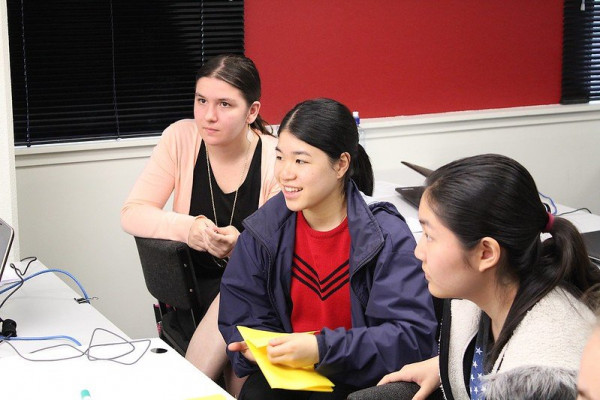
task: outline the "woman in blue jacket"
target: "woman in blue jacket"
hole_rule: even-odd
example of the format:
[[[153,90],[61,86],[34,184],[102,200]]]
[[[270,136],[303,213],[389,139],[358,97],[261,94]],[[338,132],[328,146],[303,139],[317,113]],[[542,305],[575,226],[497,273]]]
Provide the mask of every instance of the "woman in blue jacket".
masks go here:
[[[432,302],[420,264],[414,255],[415,241],[406,223],[394,206],[388,203],[367,204],[360,192],[371,194],[373,189],[373,174],[368,156],[359,144],[356,125],[350,111],[342,104],[329,98],[301,102],[285,116],[280,126],[275,173],[282,191],[244,221],[245,230],[239,238],[222,280],[219,320],[219,328],[229,346],[228,352],[237,376],[249,376],[239,397],[243,399],[345,399],[349,392],[375,383],[379,377],[408,363],[428,358],[436,353],[434,337],[437,325]],[[335,383],[334,393],[295,392],[270,388],[237,330],[237,326],[295,334],[272,340],[267,349],[271,362],[294,367],[312,366]],[[317,334],[302,333],[316,330]]]

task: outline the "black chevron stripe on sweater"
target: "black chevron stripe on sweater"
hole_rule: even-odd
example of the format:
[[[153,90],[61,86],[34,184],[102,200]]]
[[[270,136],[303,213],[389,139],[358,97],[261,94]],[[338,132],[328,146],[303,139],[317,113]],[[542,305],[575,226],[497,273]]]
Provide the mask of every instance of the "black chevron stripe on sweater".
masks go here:
[[[297,281],[303,284],[318,295],[323,302],[325,300],[349,282],[349,259],[348,259],[338,267],[334,271],[324,278],[320,279],[318,272],[310,265],[296,254],[294,254],[294,260],[292,264],[292,276],[297,279]]]

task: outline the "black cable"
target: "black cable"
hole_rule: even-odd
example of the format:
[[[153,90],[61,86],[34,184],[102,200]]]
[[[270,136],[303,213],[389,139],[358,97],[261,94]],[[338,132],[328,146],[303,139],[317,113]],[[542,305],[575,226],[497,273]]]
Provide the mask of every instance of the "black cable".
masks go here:
[[[13,264],[11,264],[11,266],[19,275],[23,276],[27,273],[28,269],[33,262],[38,260],[36,256],[28,256],[30,257],[26,257],[20,260],[20,262],[25,262],[23,261],[29,260],[29,261],[26,266],[24,271],[22,273],[20,269],[19,269]]]
[[[569,214],[574,213],[578,211],[582,211],[584,210],[591,214],[592,214],[591,210],[587,209],[589,208],[581,207],[583,208],[578,208],[574,210],[561,213],[556,215],[557,216],[563,216]]]
[[[10,337],[14,336],[13,335],[12,333],[7,336],[0,338],[0,343],[1,345],[4,341],[8,341]],[[1,321],[1,322],[5,321],[0,319]]]
[[[0,309],[2,308],[8,299],[20,289],[23,285],[25,281],[23,277],[27,272],[29,267],[33,262],[37,260],[37,257],[27,257],[21,260],[21,262],[30,259],[26,266],[24,271],[22,271],[18,268],[12,263],[10,263],[10,267],[16,272],[16,274],[20,281],[18,285],[14,289],[14,290],[7,295],[0,304]]]

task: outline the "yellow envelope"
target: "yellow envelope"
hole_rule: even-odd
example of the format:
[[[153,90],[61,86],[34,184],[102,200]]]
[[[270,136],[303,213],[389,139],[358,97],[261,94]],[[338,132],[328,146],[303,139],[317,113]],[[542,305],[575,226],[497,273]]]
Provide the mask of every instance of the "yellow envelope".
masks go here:
[[[293,368],[281,365],[272,364],[269,360],[267,354],[266,347],[271,339],[282,336],[289,335],[288,333],[273,332],[263,331],[241,326],[237,326],[239,330],[271,388],[294,390],[301,390],[325,392],[332,392],[334,384],[327,378],[315,371],[313,367],[305,368]]]

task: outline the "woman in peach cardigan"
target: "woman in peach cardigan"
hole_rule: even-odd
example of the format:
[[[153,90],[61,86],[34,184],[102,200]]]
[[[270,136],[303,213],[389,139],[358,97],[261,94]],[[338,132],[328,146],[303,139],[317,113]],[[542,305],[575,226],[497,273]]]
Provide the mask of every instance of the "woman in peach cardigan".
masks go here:
[[[218,294],[221,275],[242,228],[241,221],[280,190],[273,176],[276,140],[267,129],[266,123],[260,117],[260,77],[253,62],[244,56],[224,55],[207,60],[196,76],[194,118],[177,121],[164,131],[147,165],[135,184],[121,211],[121,223],[124,230],[135,236],[167,239],[185,242],[190,246],[198,280],[210,306],[192,337],[185,357],[213,380],[219,379],[227,363],[225,344],[217,328]],[[229,392],[236,396],[242,382],[227,370],[225,379]],[[173,211],[162,209],[174,191]]]

